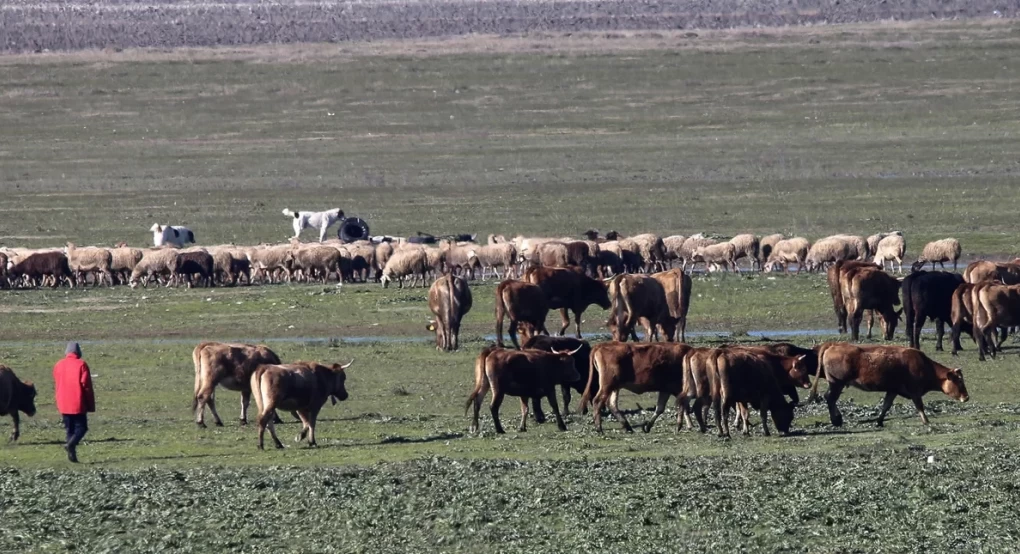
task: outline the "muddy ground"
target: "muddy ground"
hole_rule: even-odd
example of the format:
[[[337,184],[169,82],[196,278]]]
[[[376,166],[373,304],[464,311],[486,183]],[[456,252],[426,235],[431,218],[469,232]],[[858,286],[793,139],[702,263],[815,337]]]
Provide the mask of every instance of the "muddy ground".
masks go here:
[[[209,46],[279,43],[364,41],[483,34],[507,35],[538,32],[575,32],[637,30],[717,29],[733,27],[847,23],[883,20],[903,20],[982,17],[1015,17],[1020,10],[1015,2],[1000,0],[913,0],[909,1],[785,0],[756,1],[720,0],[497,1],[386,1],[270,4],[246,0],[210,3],[171,0],[144,2],[132,0],[105,0],[87,4],[60,5],[29,0],[9,0],[0,7],[0,51],[15,52],[101,48]]]

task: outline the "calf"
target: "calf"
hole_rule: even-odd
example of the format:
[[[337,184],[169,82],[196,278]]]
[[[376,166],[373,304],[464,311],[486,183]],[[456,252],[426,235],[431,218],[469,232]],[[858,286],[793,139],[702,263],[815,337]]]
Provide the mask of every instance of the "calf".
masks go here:
[[[588,382],[582,397],[579,409],[583,415],[591,398],[596,431],[603,433],[601,409],[608,404],[609,409],[627,432],[634,432],[625,416],[619,411],[618,402],[619,391],[623,389],[639,394],[650,392],[658,392],[656,409],[651,419],[642,426],[644,432],[649,432],[657,419],[664,411],[669,398],[674,396],[680,403],[680,396],[683,391],[683,357],[692,347],[678,343],[630,344],[622,342],[605,342],[597,345],[592,349]],[[679,429],[681,421],[679,415],[677,423]],[[598,386],[593,385],[598,378]]]
[[[247,424],[247,413],[251,397],[250,379],[257,367],[263,364],[280,364],[280,359],[273,351],[264,345],[232,344],[213,342],[202,342],[193,349],[193,359],[195,374],[195,382],[193,403],[196,425],[205,428],[204,417],[205,406],[208,405],[217,427],[223,425],[215,406],[215,387],[221,386],[229,390],[241,391],[241,411],[240,420],[242,424]]]
[[[560,309],[562,325],[558,335],[563,336],[570,323],[568,312],[573,312],[575,324],[576,338],[581,339],[581,317],[585,310],[593,304],[605,310],[611,306],[605,283],[586,275],[581,270],[543,267],[530,269],[526,273],[523,280],[539,287],[545,295],[549,309]]]
[[[930,423],[924,411],[922,397],[926,392],[940,390],[952,398],[965,403],[969,398],[961,370],[948,368],[930,359],[919,350],[897,346],[861,346],[844,343],[829,342],[819,346],[819,377],[824,376],[830,388],[825,396],[832,424],[837,427],[843,425],[843,417],[836,404],[844,388],[849,385],[864,391],[886,393],[881,411],[877,421],[879,427],[883,426],[885,417],[897,395],[912,399],[924,425]]]
[[[473,406],[473,413],[470,428],[471,433],[479,430],[479,411],[485,395],[492,388],[490,411],[497,434],[505,433],[499,418],[499,409],[505,395],[518,396],[521,402],[521,422],[518,431],[525,432],[528,412],[528,399],[547,397],[560,430],[565,431],[566,427],[559,410],[555,394],[557,385],[568,384],[580,379],[572,357],[577,351],[554,351],[550,353],[534,350],[510,350],[492,347],[484,349],[475,362],[475,386],[465,406],[465,411]]]
[[[906,329],[910,347],[920,349],[920,333],[928,318],[935,320],[937,336],[936,351],[943,351],[943,339],[946,323],[952,324],[952,305],[954,291],[964,283],[962,276],[957,273],[916,271],[903,279],[901,287]]]
[[[574,351],[573,357],[575,368],[582,375],[581,379],[568,384],[561,384],[561,390],[563,402],[562,410],[564,415],[568,414],[572,388],[578,392],[583,393],[587,379],[583,378],[589,373],[591,346],[587,341],[568,337],[555,337],[543,335],[537,335],[526,340],[523,346],[524,350],[531,349],[540,350],[548,352],[563,351]],[[536,420],[541,423],[545,419],[542,411],[540,398],[535,398],[533,404]]]
[[[902,309],[896,311],[895,306],[900,304],[899,296],[900,282],[879,268],[865,267],[857,267],[840,274],[840,285],[844,303],[851,327],[851,336],[853,341],[859,341],[860,327],[865,310],[875,310],[881,314],[881,320],[885,340],[892,340]],[[869,318],[868,339],[872,337],[873,318]]]
[[[665,290],[659,280],[647,275],[617,275],[610,283],[609,292],[612,304],[612,311],[607,324],[615,341],[624,341],[633,334],[636,323],[641,322],[646,332],[646,339],[650,342],[658,336],[659,329],[661,329],[667,341],[671,341],[675,335],[677,320],[670,315],[670,307],[667,301]]]
[[[276,447],[284,448],[275,431],[274,418],[276,409],[295,411],[302,422],[302,431],[295,441],[299,441],[307,437],[309,446],[316,446],[315,427],[317,417],[326,400],[331,397],[341,401],[348,399],[348,393],[345,387],[346,374],[345,370],[353,364],[354,360],[346,364],[333,364],[328,366],[315,362],[300,362],[282,365],[260,365],[251,376],[251,391],[255,398],[259,410],[258,423],[258,449],[263,450],[264,430],[268,427]]]
[[[449,351],[457,350],[459,346],[459,332],[462,318],[472,308],[472,296],[466,280],[462,277],[446,274],[436,280],[430,288],[428,296],[428,304],[430,309],[435,316],[435,320],[429,323],[429,329],[436,332],[436,346],[438,350]]]
[[[10,415],[13,421],[13,429],[8,442],[15,442],[20,436],[20,411],[31,417],[35,415],[36,409],[34,402],[36,395],[36,388],[32,382],[19,380],[12,369],[0,363],[0,416]]]
[[[495,307],[497,345],[503,348],[503,322],[505,317],[509,317],[509,332],[511,340],[515,348],[519,348],[519,344],[516,336],[519,324],[529,325],[534,329],[534,333],[543,332],[548,335],[545,323],[549,309],[547,299],[541,288],[535,285],[521,281],[506,280],[497,285]]]
[[[770,435],[766,413],[771,412],[773,422],[781,433],[788,433],[793,417],[793,404],[787,402],[784,393],[788,382],[807,388],[810,384],[806,373],[799,369],[795,360],[787,368],[784,362],[765,354],[742,348],[724,348],[717,351],[709,366],[709,381],[716,424],[720,437],[729,437],[729,411],[738,403],[746,403],[760,410],[763,431],[766,436]],[[746,408],[742,406],[743,434],[749,434],[749,429]]]

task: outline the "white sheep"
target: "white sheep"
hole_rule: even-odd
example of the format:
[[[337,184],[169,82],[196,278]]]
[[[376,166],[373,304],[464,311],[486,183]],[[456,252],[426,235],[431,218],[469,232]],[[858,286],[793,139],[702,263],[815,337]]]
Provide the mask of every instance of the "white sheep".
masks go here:
[[[695,267],[698,262],[705,262],[707,270],[711,271],[711,266],[716,266],[721,264],[723,268],[728,268],[735,272],[740,272],[736,264],[736,248],[732,243],[726,242],[697,247],[692,256],[692,261]]]
[[[764,267],[765,271],[773,271],[782,266],[785,273],[789,274],[789,263],[797,263],[797,273],[800,273],[804,267],[810,246],[810,242],[806,238],[800,237],[780,240],[772,247],[768,258]]]
[[[500,243],[496,242],[474,248],[474,254],[482,266],[482,279],[485,280],[486,276],[486,270],[490,269],[497,278],[513,278],[515,271],[515,265],[517,258],[517,253],[516,249],[512,243]],[[505,276],[501,277],[497,270],[500,267],[505,268]]]
[[[780,234],[772,234],[761,238],[759,242],[759,263],[760,267],[764,267],[777,243],[785,239],[784,235]]]
[[[846,237],[834,236],[821,239],[815,242],[809,249],[805,259],[806,268],[810,271],[821,270],[826,263],[833,263],[839,261],[856,259],[851,254],[853,248],[855,253],[856,246],[846,239]]]
[[[887,259],[890,263],[890,271],[894,262],[898,265],[898,272],[902,273],[902,261],[906,250],[905,239],[901,234],[889,234],[880,240],[877,244],[874,260],[874,263],[881,265],[884,269]]]
[[[951,260],[953,263],[953,271],[957,271],[957,263],[961,255],[961,247],[959,241],[954,238],[947,238],[927,243],[920,256],[914,265],[914,269],[923,269],[925,263],[931,263],[932,270],[934,270],[935,263],[939,263],[943,270],[945,267],[944,263]]]
[[[687,238],[682,247],[679,254],[682,262],[682,269],[686,271],[688,264],[693,264],[693,256],[697,248],[717,244],[717,240],[705,237],[702,233],[698,233]]]
[[[414,276],[409,287],[413,288],[420,277],[423,288],[426,284],[425,274],[429,267],[425,248],[406,248],[398,250],[389,258],[382,272],[381,283],[386,289],[391,281],[396,280],[401,289],[405,277]]]
[[[181,226],[172,226],[168,225],[164,226],[156,223],[149,229],[153,234],[153,242],[155,247],[167,245],[174,245],[182,249],[186,243],[196,243],[194,233],[188,228]]]
[[[111,271],[112,261],[112,255],[108,249],[96,247],[77,247],[73,242],[68,242],[63,250],[68,259],[68,265],[76,280],[80,281],[83,286],[87,283],[87,274],[94,272],[98,274],[94,284],[106,283],[113,286],[113,280]]]
[[[752,271],[756,268],[760,268],[759,260],[758,258],[759,254],[760,242],[758,237],[752,234],[741,234],[734,236],[729,242],[735,247],[735,261],[747,257],[750,261]]]
[[[140,282],[143,287],[147,287],[149,279],[153,277],[166,276],[168,286],[175,268],[179,252],[171,248],[157,248],[145,251],[141,260],[137,263],[132,271],[129,282],[130,288],[135,288]]]

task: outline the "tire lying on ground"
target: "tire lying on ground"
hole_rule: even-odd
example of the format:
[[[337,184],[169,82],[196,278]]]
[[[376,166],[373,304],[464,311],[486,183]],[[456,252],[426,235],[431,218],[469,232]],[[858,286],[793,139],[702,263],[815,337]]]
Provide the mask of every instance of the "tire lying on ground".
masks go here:
[[[356,217],[352,217],[344,220],[338,231],[338,237],[345,242],[352,242],[360,240],[368,240],[370,237],[368,223],[361,219]]]

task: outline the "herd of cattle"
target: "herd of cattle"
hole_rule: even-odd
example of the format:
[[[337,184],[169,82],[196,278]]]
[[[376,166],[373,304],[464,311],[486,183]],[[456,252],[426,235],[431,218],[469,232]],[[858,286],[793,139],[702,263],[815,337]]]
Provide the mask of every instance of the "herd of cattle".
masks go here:
[[[814,271],[841,260],[871,260],[883,266],[897,264],[901,272],[906,250],[905,238],[901,232],[882,233],[866,237],[846,235],[827,236],[812,243],[803,237],[739,235],[724,241],[697,234],[688,237],[677,235],[663,237],[648,233],[625,238],[612,231],[603,236],[596,231],[585,232],[585,239],[489,236],[486,244],[448,240],[425,244],[417,237],[381,237],[349,243],[336,239],[304,244],[296,238],[284,244],[189,246],[195,235],[187,228],[153,225],[155,248],[136,248],[120,243],[114,247],[81,247],[69,242],[62,248],[32,249],[0,246],[0,287],[71,286],[90,284],[145,286],[153,282],[165,285],[209,286],[306,281],[362,282],[371,279],[383,283],[411,281],[411,286],[449,271],[475,279],[476,273],[515,276],[530,267],[581,267],[587,274],[601,278],[626,273],[661,271],[676,266],[687,271],[703,264],[707,271],[724,270],[739,271],[738,261],[747,260],[750,270],[787,271],[795,264],[798,271]],[[914,267],[958,261],[961,250],[957,239],[945,239],[926,244]]]
[[[922,395],[936,389],[961,402],[969,399],[961,370],[943,366],[920,352],[920,330],[929,318],[937,324],[937,350],[941,350],[945,324],[951,326],[954,355],[960,348],[960,333],[969,333],[977,344],[980,358],[997,352],[1010,329],[1020,325],[1020,259],[1009,263],[981,261],[969,264],[963,274],[934,270],[935,263],[959,258],[959,243],[944,256],[927,251],[902,280],[885,271],[883,260],[902,261],[903,253],[888,259],[882,245],[904,243],[899,232],[870,238],[834,236],[814,243],[842,242],[838,256],[822,260],[807,255],[794,261],[808,270],[825,269],[840,333],[850,332],[853,343],[860,340],[860,326],[867,315],[869,339],[877,312],[886,340],[892,340],[897,323],[905,315],[910,347],[829,342],[809,349],[786,343],[697,349],[684,343],[693,280],[683,266],[698,263],[732,269],[743,256],[768,271],[780,263],[783,238],[769,245],[754,237],[753,255],[713,257],[703,244],[675,257],[655,254],[668,240],[632,238],[639,257],[618,256],[622,265],[607,264],[603,252],[615,253],[627,239],[608,240],[593,233],[584,241],[491,237],[485,247],[448,243],[437,248],[398,240],[365,244],[284,245],[289,265],[264,266],[255,252],[279,247],[256,247],[243,255],[265,279],[290,278],[329,278],[329,274],[299,264],[302,249],[363,250],[362,280],[373,266],[381,283],[426,277],[429,269],[439,274],[427,294],[438,349],[456,351],[461,321],[473,306],[468,279],[475,269],[506,271],[495,290],[496,345],[484,348],[474,362],[474,387],[466,407],[474,407],[470,428],[477,431],[480,405],[491,390],[490,410],[496,432],[504,432],[497,413],[505,395],[520,397],[524,430],[531,401],[537,421],[544,421],[540,400],[547,398],[560,429],[566,429],[555,390],[562,389],[563,412],[568,410],[571,389],[581,393],[580,413],[592,408],[597,431],[602,431],[602,411],[606,407],[629,432],[632,426],[618,408],[619,390],[659,395],[654,414],[642,428],[648,432],[672,396],[677,401],[678,423],[705,430],[710,408],[720,435],[729,436],[729,412],[734,409],[747,434],[749,407],[759,410],[765,435],[769,413],[778,431],[788,432],[798,400],[796,389],[827,381],[826,400],[833,425],[843,425],[836,402],[846,385],[887,394],[877,424],[881,425],[896,395],[911,399],[926,424]],[[282,447],[273,426],[278,410],[291,411],[302,423],[301,436],[314,445],[316,416],[328,400],[346,400],[345,371],[352,364],[285,363],[267,346],[203,342],[193,350],[195,423],[203,427],[206,405],[219,426],[223,424],[215,408],[215,387],[242,392],[241,422],[246,422],[251,396],[256,399],[259,449],[267,426],[278,448]],[[10,369],[0,365],[0,415],[11,414],[15,424],[12,440],[19,435],[18,411],[33,415],[35,387],[16,378]],[[606,323],[613,340],[593,345],[581,339],[581,315],[593,305],[609,312]],[[161,248],[143,253],[127,282],[139,282],[138,266],[156,252],[182,257],[198,251]],[[563,323],[556,337],[546,330],[547,314],[559,309]],[[402,259],[426,259],[411,271],[398,271],[393,262]],[[484,254],[493,251],[513,252],[496,264]],[[504,348],[503,323],[508,317],[512,349]],[[74,259],[80,250],[69,244],[63,258]],[[430,250],[441,253],[441,264],[428,263]],[[576,338],[564,337],[573,314]],[[648,343],[639,343],[635,328],[642,325]],[[163,278],[190,280],[190,275],[172,272]],[[736,238],[724,245],[723,250],[734,251]],[[212,258],[220,250],[203,249]],[[378,253],[389,250],[382,264]],[[260,278],[253,270],[247,281]],[[874,252],[876,263],[865,261]],[[669,268],[676,259],[683,265]]]

